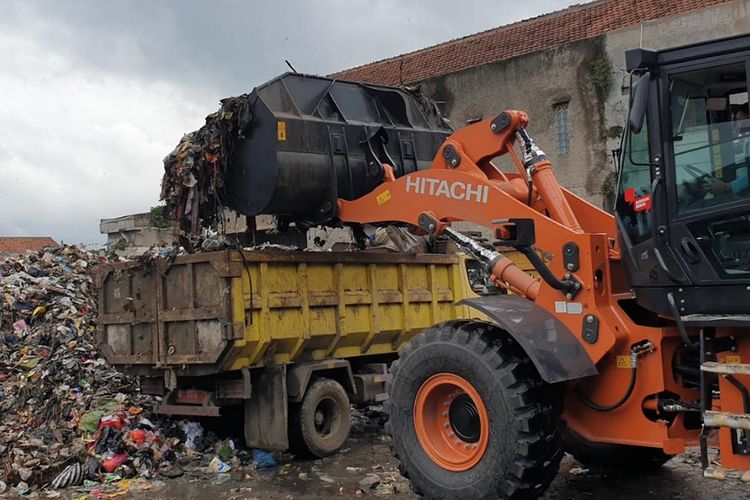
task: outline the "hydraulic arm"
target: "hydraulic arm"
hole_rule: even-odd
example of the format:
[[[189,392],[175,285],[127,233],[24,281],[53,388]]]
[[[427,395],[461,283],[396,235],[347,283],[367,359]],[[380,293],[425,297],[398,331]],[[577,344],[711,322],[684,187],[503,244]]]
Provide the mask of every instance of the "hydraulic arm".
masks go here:
[[[525,112],[511,110],[460,130],[452,135],[443,143],[430,168],[398,178],[387,175],[385,182],[368,194],[353,201],[339,200],[339,218],[345,222],[399,222],[412,224],[431,234],[445,233],[451,221],[470,221],[492,229],[499,240],[524,252],[541,276],[550,296],[557,294],[559,299],[573,299],[587,284],[591,286],[594,272],[581,265],[581,256],[596,253],[589,251],[582,252],[591,242],[570,202],[571,195],[561,188],[544,153],[534,142],[526,131],[528,117]],[[532,300],[537,300],[542,284],[499,254],[484,260],[497,281]],[[585,210],[584,217],[592,222],[590,229],[600,232],[600,254],[607,257],[614,230],[613,218],[592,206],[574,199],[579,209]],[[577,255],[577,262],[568,263],[564,269],[551,269],[531,246],[535,244],[544,251],[565,253],[561,243],[568,243],[568,251]],[[502,154],[510,157],[518,172],[505,174],[491,162]],[[476,255],[484,255],[454,232],[448,230],[447,235]],[[570,271],[582,271],[576,276]]]

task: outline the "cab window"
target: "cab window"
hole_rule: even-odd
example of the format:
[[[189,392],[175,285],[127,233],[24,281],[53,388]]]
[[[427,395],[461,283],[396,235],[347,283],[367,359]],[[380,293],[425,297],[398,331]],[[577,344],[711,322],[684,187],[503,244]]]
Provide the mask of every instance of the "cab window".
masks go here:
[[[618,190],[615,208],[623,226],[632,244],[637,244],[650,238],[652,232],[651,197],[651,190],[650,157],[648,135],[648,124],[646,120],[638,133],[634,133],[630,130],[626,131],[621,160],[621,165],[618,183]]]
[[[671,74],[669,80],[673,147],[675,168],[675,184],[677,188],[677,208],[680,215],[715,207],[724,204],[750,198],[750,187],[748,183],[748,160],[750,156],[750,120],[748,114],[748,99],[745,66],[742,62]]]

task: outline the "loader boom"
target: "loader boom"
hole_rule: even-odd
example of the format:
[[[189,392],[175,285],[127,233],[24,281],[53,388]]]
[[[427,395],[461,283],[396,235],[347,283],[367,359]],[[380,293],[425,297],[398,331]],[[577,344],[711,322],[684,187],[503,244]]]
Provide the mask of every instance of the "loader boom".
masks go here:
[[[547,311],[555,312],[555,303],[574,300],[572,308],[595,302],[593,296],[604,292],[610,276],[609,259],[618,260],[614,220],[611,215],[562,189],[556,179],[550,162],[525,131],[529,121],[526,113],[509,109],[493,118],[477,122],[454,133],[441,146],[430,168],[397,178],[388,175],[383,183],[367,195],[352,201],[338,200],[340,221],[355,223],[395,222],[411,224],[430,234],[441,234],[452,221],[468,221],[490,228],[502,244],[516,247],[526,253],[543,279],[535,279],[506,259],[499,258],[487,266],[499,284],[525,296]],[[586,347],[593,361],[598,361],[616,341],[616,333],[603,325],[599,342]],[[508,155],[517,169],[516,173],[503,173],[491,161],[501,155]],[[581,331],[583,315],[569,315],[561,319],[571,331]],[[537,251],[553,255],[574,254],[575,259],[552,259],[548,264],[537,255]],[[518,241],[517,237],[524,232],[528,241]]]

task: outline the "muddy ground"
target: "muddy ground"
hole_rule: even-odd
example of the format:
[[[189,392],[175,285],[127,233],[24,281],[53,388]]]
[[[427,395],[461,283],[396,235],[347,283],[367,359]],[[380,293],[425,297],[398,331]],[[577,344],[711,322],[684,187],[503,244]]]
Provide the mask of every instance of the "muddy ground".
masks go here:
[[[201,499],[209,498],[264,499],[347,498],[373,497],[384,494],[383,498],[402,499],[419,498],[408,490],[408,483],[398,478],[393,485],[404,490],[397,493],[382,493],[375,489],[364,495],[357,493],[360,481],[372,470],[382,476],[395,475],[396,462],[390,457],[387,446],[374,440],[360,439],[352,442],[348,452],[326,460],[309,462],[295,462],[291,469],[257,473],[252,479],[241,481],[229,480],[221,484],[214,480],[184,478],[168,482],[163,488],[132,497],[138,498]],[[581,465],[567,455],[559,474],[543,499],[586,499],[631,500],[647,498],[678,499],[708,499],[737,500],[750,498],[750,486],[736,481],[719,481],[702,478],[696,457],[679,458],[665,467],[660,473],[643,477],[595,471],[580,473]],[[364,471],[347,471],[345,467],[362,467]]]
[[[134,494],[121,492],[118,498],[153,499],[304,499],[381,497],[401,500],[418,498],[409,490],[408,482],[398,474],[396,461],[391,457],[382,428],[382,418],[364,419],[354,421],[351,438],[339,454],[324,460],[293,460],[274,468],[254,470],[252,466],[226,474],[219,475],[206,472],[205,467],[184,466],[184,475],[175,479],[160,478],[150,482],[150,489]],[[750,485],[736,480],[703,479],[696,449],[687,454],[673,459],[658,473],[639,476],[585,468],[569,456],[565,457],[559,474],[543,499],[584,499],[631,500],[647,498],[674,499],[715,499],[730,500],[750,498]],[[79,499],[86,498],[87,492],[67,489],[59,498]]]
[[[138,495],[133,498],[198,499],[212,498],[243,499],[302,499],[379,497],[402,500],[419,498],[409,490],[408,483],[397,473],[397,462],[391,456],[377,418],[374,424],[355,425],[349,441],[340,454],[323,460],[297,460],[276,468],[250,472],[251,478],[239,478],[238,473],[228,478],[184,477],[166,483],[163,488]],[[585,468],[571,457],[566,455],[559,474],[543,498],[547,500],[580,499],[632,500],[650,498],[695,500],[706,499],[738,500],[750,498],[750,485],[734,480],[719,481],[702,477],[697,450],[693,450],[670,461],[659,473],[639,476]],[[362,491],[368,483],[367,474],[376,474],[381,480],[381,484]]]
[[[347,451],[338,456],[323,461],[296,462],[288,469],[271,470],[254,474],[252,479],[240,481],[230,479],[222,484],[206,478],[184,478],[168,482],[162,489],[135,496],[133,498],[202,499],[208,498],[245,499],[286,499],[355,498],[381,496],[393,499],[414,499],[419,498],[410,492],[406,481],[398,479],[386,490],[371,490],[364,495],[357,493],[360,481],[371,471],[383,477],[397,476],[396,463],[389,455],[388,446],[375,440],[360,436],[353,439]],[[750,498],[750,486],[735,480],[719,481],[702,478],[696,455],[677,458],[657,474],[646,476],[621,475],[616,473],[581,469],[581,465],[568,456],[564,459],[560,473],[543,499],[586,499],[631,500],[647,498],[676,499],[708,499],[737,500]],[[365,469],[347,471],[347,467]]]

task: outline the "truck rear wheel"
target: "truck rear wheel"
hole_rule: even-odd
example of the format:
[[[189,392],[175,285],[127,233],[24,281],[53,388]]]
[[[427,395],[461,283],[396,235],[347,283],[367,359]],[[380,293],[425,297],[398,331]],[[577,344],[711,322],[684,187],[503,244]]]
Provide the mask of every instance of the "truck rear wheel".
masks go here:
[[[399,460],[402,474],[409,478],[414,492],[436,499],[461,498],[483,499],[496,498],[536,498],[544,492],[556,475],[563,454],[559,433],[561,405],[559,388],[545,384],[528,358],[512,338],[488,325],[470,322],[440,325],[418,335],[401,349],[398,360],[392,365],[393,380],[389,388],[390,397],[386,404],[389,420],[386,426],[392,437],[393,451]]]
[[[349,434],[351,411],[350,403],[346,392],[339,382],[328,378],[319,378],[310,383],[300,404],[290,406],[290,441],[293,451],[298,453],[322,458],[336,453],[345,442]]]
[[[576,460],[589,467],[598,467],[633,473],[646,473],[653,472],[659,469],[674,456],[666,454],[660,449],[648,447],[620,445],[616,444],[591,442],[569,429],[564,436],[564,447]]]

